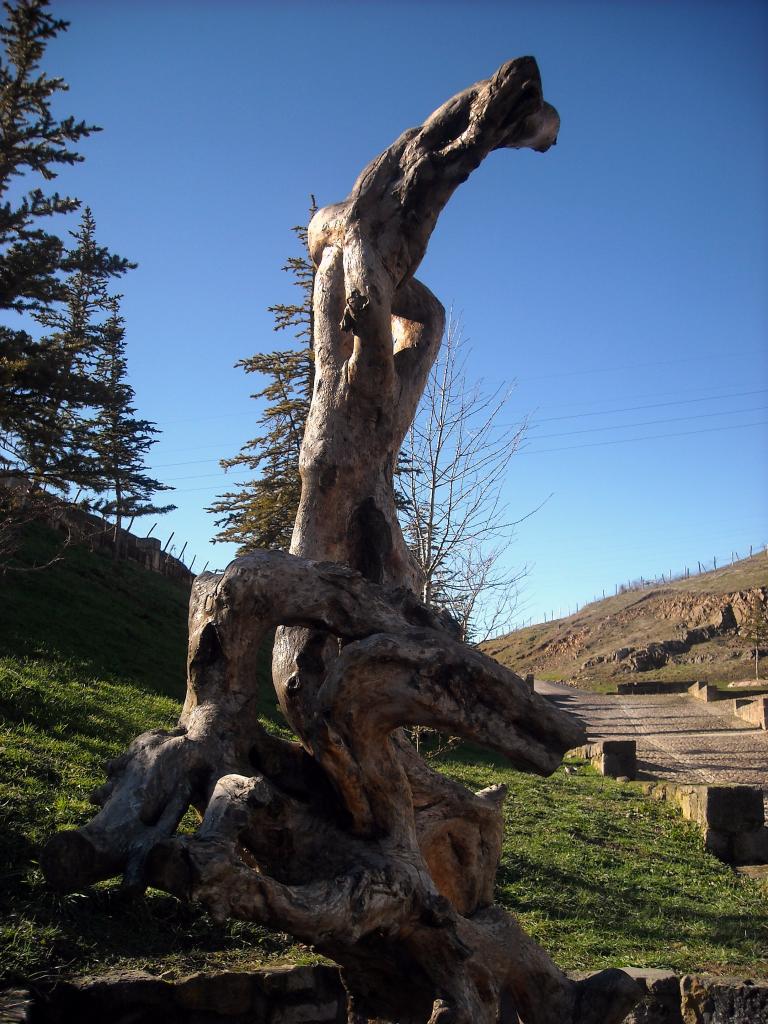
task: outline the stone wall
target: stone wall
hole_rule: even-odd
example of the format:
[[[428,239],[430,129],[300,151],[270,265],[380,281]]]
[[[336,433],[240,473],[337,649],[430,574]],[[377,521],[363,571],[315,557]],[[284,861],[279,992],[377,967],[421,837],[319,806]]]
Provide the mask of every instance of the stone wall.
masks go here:
[[[671,695],[687,693],[690,687],[696,684],[691,681],[681,682],[667,682],[659,680],[644,680],[631,682],[622,682],[617,684],[617,695]]]
[[[268,969],[251,972],[223,971],[209,974],[199,973],[173,982],[141,971],[62,982],[48,990],[33,994],[19,989],[0,993],[0,1022],[7,1024],[68,1024],[77,1021],[111,1024],[342,1024],[347,1021],[347,999],[336,967],[317,965]],[[664,970],[626,968],[644,986],[647,995],[623,1024],[768,1024],[768,982],[697,975],[679,976]]]
[[[601,775],[630,781],[635,779],[637,771],[636,740],[598,740],[573,750],[570,754],[587,759]]]
[[[280,967],[249,972],[231,971],[199,973],[177,980],[170,980],[140,971],[61,982],[47,990],[43,987],[34,994],[17,990],[0,994],[0,1022],[17,1022],[21,1024],[69,1024],[76,1021],[109,1024],[347,1024],[346,996],[336,967],[321,965]]]
[[[121,560],[127,560],[135,562],[146,569],[180,581],[191,587],[195,575],[177,558],[161,549],[161,541],[154,537],[139,537],[122,528],[119,532],[119,556]],[[115,528],[100,517],[77,508],[71,508],[51,525],[61,530],[71,531],[72,535],[82,543],[89,545],[93,549],[105,549],[114,554],[115,538]]]
[[[675,783],[667,781],[642,782],[643,790],[654,799],[669,801],[681,811],[683,817],[696,823],[703,833],[706,848],[720,860],[735,866],[768,864],[768,828],[765,823],[763,790],[758,787],[733,785],[714,786]],[[635,740],[600,740],[575,749],[571,753],[576,756],[586,758],[600,774],[627,781],[635,780],[637,767]]]
[[[646,998],[625,1020],[624,1024],[768,1024],[768,981],[697,975],[677,976],[671,972],[650,969],[640,970],[630,968],[626,971],[645,985]]]
[[[765,825],[763,792],[760,788],[747,786],[712,786],[665,782],[642,783],[644,791],[654,799],[670,801],[681,810],[684,817],[695,822],[702,830],[707,849],[724,862],[735,865],[752,865],[768,863],[768,829]]]
[[[764,730],[768,729],[768,696],[759,696],[757,697],[744,697],[733,699],[733,712],[734,716],[739,717]]]
[[[688,688],[687,693],[694,698],[708,703],[720,700],[720,691],[716,686],[696,681]]]

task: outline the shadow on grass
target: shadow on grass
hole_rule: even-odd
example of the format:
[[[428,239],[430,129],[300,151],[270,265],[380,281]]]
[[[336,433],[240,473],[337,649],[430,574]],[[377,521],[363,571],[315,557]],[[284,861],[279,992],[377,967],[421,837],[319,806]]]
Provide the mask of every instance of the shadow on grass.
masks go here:
[[[4,604],[0,630],[0,653],[22,658],[54,657],[77,665],[81,672],[98,678],[138,683],[153,691],[182,699],[184,690],[189,590],[185,585],[126,562],[115,562],[105,554],[74,546],[65,550],[60,561],[45,570],[7,574],[3,580]],[[39,527],[30,531],[22,555],[26,564],[42,563],[57,550],[58,538],[52,531]]]

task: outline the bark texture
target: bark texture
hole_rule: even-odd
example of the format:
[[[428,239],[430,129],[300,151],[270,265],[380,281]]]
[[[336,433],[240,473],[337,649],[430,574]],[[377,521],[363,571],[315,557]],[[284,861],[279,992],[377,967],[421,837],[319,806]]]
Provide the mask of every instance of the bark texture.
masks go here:
[[[440,212],[457,186],[495,149],[528,147],[543,151],[555,142],[559,122],[555,110],[543,101],[536,61],[521,57],[448,101],[421,126],[407,131],[364,169],[345,202],[319,210],[309,228],[310,250],[317,269],[314,299],[315,385],[300,462],[302,494],[290,555],[266,551],[235,560],[223,574],[198,576],[191,600],[187,699],[176,730],[143,734],[108,769],[108,781],[93,797],[101,809],[87,826],[52,838],[42,855],[49,881],[68,890],[123,872],[126,884],[140,890],[149,883],[202,904],[216,916],[250,919],[290,932],[340,962],[350,994],[350,1020],[428,1024],[609,1024],[620,1021],[636,998],[636,983],[614,970],[578,985],[568,980],[508,914],[493,906],[494,879],[501,849],[503,786],[473,793],[429,768],[406,740],[401,726],[422,725],[460,735],[500,752],[522,770],[548,774],[584,738],[577,722],[530,692],[519,677],[459,642],[451,621],[418,603],[419,579],[396,519],[392,481],[396,458],[441,342],[444,307],[414,276]],[[277,627],[272,674],[281,708],[299,739],[294,744],[269,735],[258,721],[256,688],[258,650]],[[193,836],[176,836],[176,827],[190,804],[201,812],[201,825]]]

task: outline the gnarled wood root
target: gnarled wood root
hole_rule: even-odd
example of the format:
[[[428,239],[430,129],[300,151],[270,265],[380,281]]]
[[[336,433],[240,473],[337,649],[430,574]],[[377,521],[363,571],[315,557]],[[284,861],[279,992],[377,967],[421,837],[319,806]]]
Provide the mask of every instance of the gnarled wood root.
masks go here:
[[[473,795],[448,779],[436,791],[435,774],[419,760],[399,730],[411,722],[446,729],[497,749],[523,768],[548,774],[566,750],[583,742],[581,726],[530,691],[517,676],[454,640],[438,616],[419,605],[407,591],[374,585],[352,570],[264,551],[235,561],[223,575],[198,578],[191,603],[189,692],[177,730],[142,735],[110,767],[110,781],[95,795],[102,811],[84,828],[53,837],[41,860],[51,882],[70,890],[122,871],[128,884],[139,888],[149,883],[205,905],[216,918],[235,916],[289,931],[342,962],[360,1011],[379,1014],[395,1000],[398,1020],[492,1022],[503,1000],[521,1008],[533,982],[549,995],[532,1001],[523,1019],[538,1024],[574,1019],[578,991],[511,919],[490,906],[500,847],[502,786]],[[271,737],[258,722],[253,685],[259,639],[286,622],[337,637],[341,647],[323,684],[308,702],[306,747]],[[189,804],[203,811],[202,824],[192,837],[172,837]],[[445,848],[464,863],[464,884],[457,884]],[[419,795],[438,792],[438,799],[427,806]]]

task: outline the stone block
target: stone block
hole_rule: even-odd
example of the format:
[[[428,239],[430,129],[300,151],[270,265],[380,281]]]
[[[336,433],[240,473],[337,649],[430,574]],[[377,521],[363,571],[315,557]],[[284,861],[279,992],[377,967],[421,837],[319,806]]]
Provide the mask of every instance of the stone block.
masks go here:
[[[768,697],[763,696],[752,698],[736,698],[734,701],[734,715],[764,730],[768,729]]]
[[[186,1009],[216,1012],[223,1015],[245,1014],[254,1007],[254,997],[257,993],[253,974],[247,972],[227,971],[194,974],[176,984],[174,993],[176,1003]]]
[[[572,753],[578,757],[583,757],[590,761],[597,771],[602,775],[616,778],[623,777],[627,780],[635,779],[637,770],[636,745],[635,740],[601,740],[576,748]]]
[[[669,796],[681,809],[684,816],[706,828],[725,833],[734,834],[759,828],[764,824],[763,791],[757,787],[737,786],[673,785],[666,787]]]
[[[324,975],[319,966],[305,965],[298,967],[287,965],[283,967],[270,968],[260,973],[260,986],[265,994],[272,998],[278,995],[290,994],[296,996],[315,992],[318,986],[318,980]]]
[[[602,750],[602,756],[598,764],[598,769],[602,775],[616,778],[622,775],[630,780],[635,778],[637,773],[636,742],[632,740],[606,740],[601,742]]]
[[[617,684],[617,695],[673,695],[686,693],[692,684],[688,682],[668,682],[657,680],[643,680]]]
[[[684,976],[680,981],[682,1019],[685,1024],[768,1024],[768,983],[755,983],[749,980],[718,978],[709,978],[702,976]]]
[[[763,865],[768,864],[768,829],[764,825],[762,828],[741,832],[733,837],[733,863],[737,865]]]
[[[758,787],[742,786],[708,786],[706,796],[706,822],[712,828],[735,834],[760,828],[764,823],[764,803],[762,790]]]
[[[688,687],[687,693],[696,699],[709,703],[719,700],[720,694],[718,688],[712,685],[697,681]]]
[[[704,834],[705,848],[714,856],[725,863],[730,864],[734,864],[734,851],[733,846],[735,837],[731,834],[722,832],[712,829],[704,828]]]
[[[31,993],[27,990],[19,989],[6,989],[0,993],[0,1021],[4,1024],[25,1024],[32,1020],[32,1013],[33,1001]]]
[[[275,1007],[269,1017],[269,1024],[330,1024],[339,1020],[346,1020],[346,1012],[340,1019],[338,999],[321,1004],[315,1003],[306,1003],[290,1005],[283,1005]]]
[[[648,968],[642,969],[624,967],[624,971],[644,986],[646,994],[644,998],[625,1019],[624,1024],[682,1024],[680,1000],[680,986],[678,976],[673,972],[665,970]]]
[[[112,1024],[126,1024],[140,1019],[145,1024],[157,1024],[174,1021],[174,985],[143,971],[108,973],[97,977],[87,977],[60,983],[46,1001],[48,1014],[44,1019],[52,1024],[64,1024],[69,1020],[86,1021],[108,1021]]]

